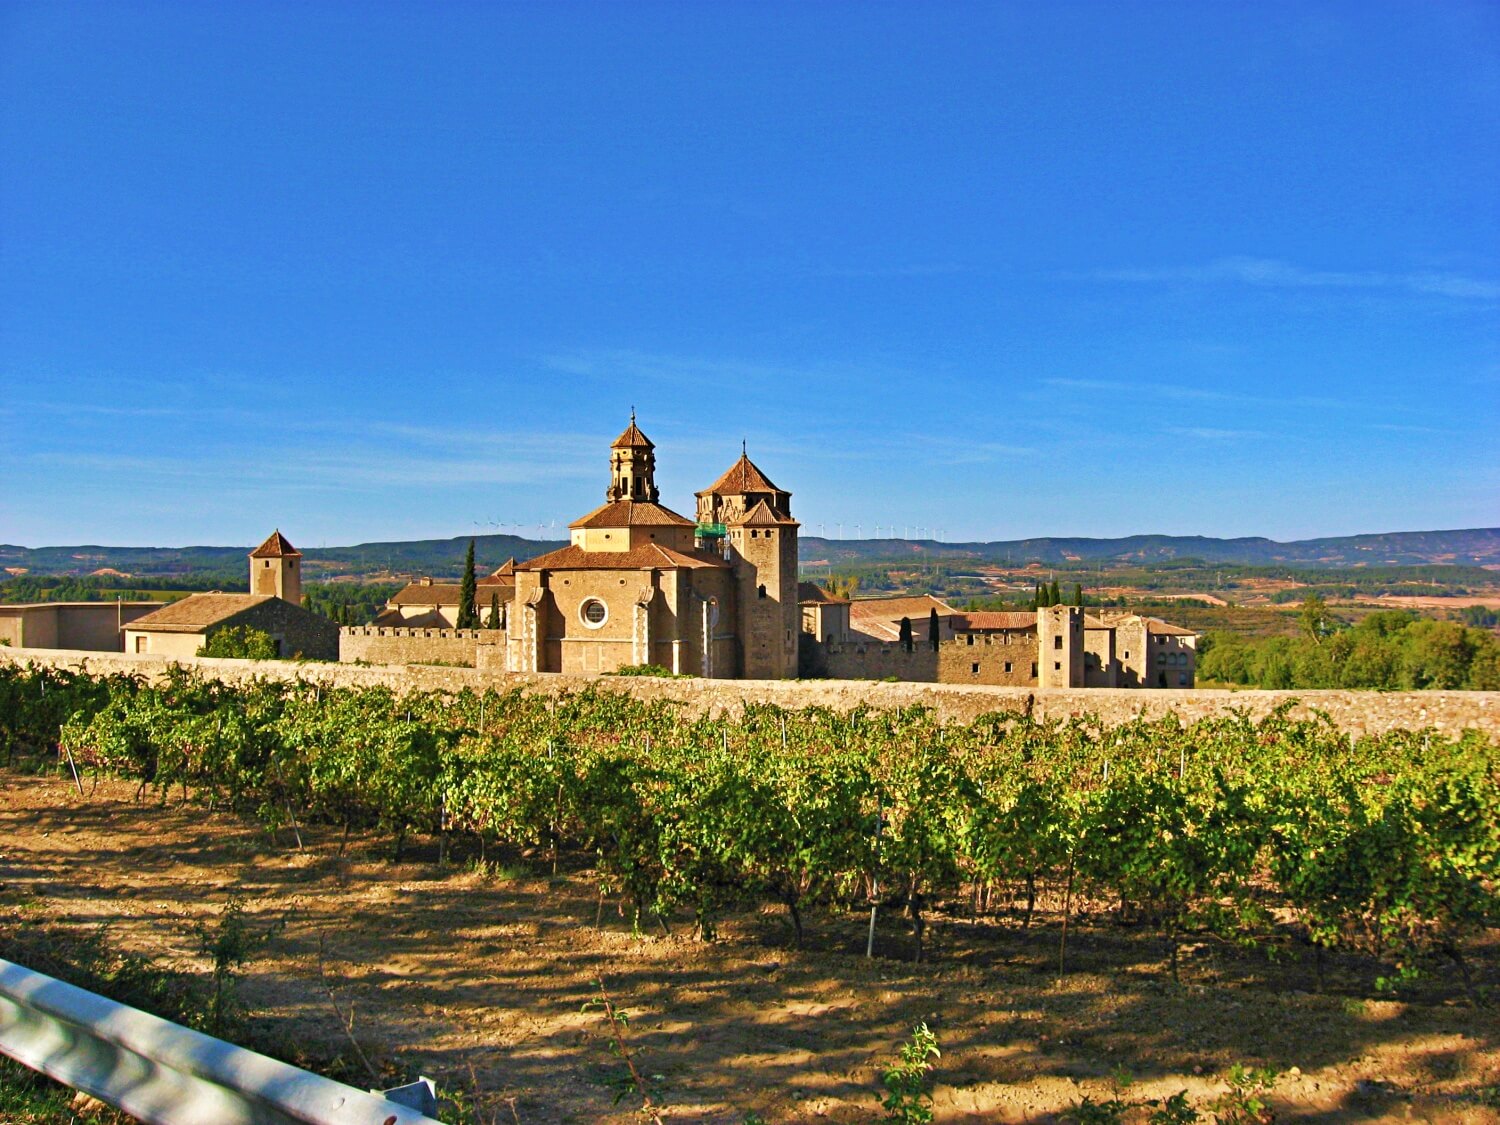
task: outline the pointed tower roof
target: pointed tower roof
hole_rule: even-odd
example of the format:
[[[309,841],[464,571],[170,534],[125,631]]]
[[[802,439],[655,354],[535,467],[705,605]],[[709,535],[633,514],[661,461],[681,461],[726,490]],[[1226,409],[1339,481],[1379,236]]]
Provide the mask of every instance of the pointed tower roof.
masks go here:
[[[250,554],[250,558],[277,558],[291,556],[300,556],[300,552],[296,550],[288,540],[277,529],[264,542]]]
[[[711,487],[698,494],[741,495],[764,492],[780,493],[785,491],[777,487],[743,452],[741,456]]]
[[[611,444],[611,449],[626,448],[639,448],[654,449],[654,444],[638,429],[634,410],[632,409],[630,423],[626,430]]]

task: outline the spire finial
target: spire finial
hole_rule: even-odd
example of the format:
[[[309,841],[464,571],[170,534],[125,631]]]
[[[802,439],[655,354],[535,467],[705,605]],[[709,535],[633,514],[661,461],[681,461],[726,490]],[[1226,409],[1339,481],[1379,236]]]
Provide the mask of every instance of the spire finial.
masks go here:
[[[747,444],[746,440],[742,437],[742,456],[747,456]]]
[[[631,424],[634,425],[636,421],[636,413],[635,408],[632,404],[630,411],[630,416]]]

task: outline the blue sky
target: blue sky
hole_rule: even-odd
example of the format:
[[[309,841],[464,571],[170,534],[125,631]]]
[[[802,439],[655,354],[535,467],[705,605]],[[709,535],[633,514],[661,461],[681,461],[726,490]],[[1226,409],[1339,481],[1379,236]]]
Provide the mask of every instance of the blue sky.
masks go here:
[[[742,437],[812,533],[942,532],[947,540],[1152,532],[1283,537],[1500,524],[1500,10],[1488,3],[412,3],[9,3],[0,18],[0,538],[22,544],[251,544],[279,525],[299,546],[561,527],[603,499],[607,444],[636,408],[657,449],[664,502],[680,510],[736,457]]]

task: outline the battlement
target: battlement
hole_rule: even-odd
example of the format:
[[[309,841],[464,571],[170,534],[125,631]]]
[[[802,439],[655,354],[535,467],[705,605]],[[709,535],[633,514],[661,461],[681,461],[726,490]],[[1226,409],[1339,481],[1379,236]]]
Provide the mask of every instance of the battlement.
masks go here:
[[[505,630],[385,626],[370,626],[341,627],[339,637],[339,660],[345,663],[360,661],[372,664],[443,664],[476,667],[480,649],[504,648],[506,637]]]

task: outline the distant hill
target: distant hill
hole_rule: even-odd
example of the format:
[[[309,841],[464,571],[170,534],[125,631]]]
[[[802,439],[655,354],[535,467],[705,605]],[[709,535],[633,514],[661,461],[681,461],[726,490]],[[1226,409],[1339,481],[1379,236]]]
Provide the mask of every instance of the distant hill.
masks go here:
[[[1112,539],[1080,538],[1048,538],[976,543],[954,543],[903,539],[850,540],[803,536],[799,552],[804,561],[877,563],[902,559],[971,560],[977,563],[1020,564],[1031,562],[1059,564],[1077,560],[1145,564],[1192,558],[1211,563],[1254,565],[1294,564],[1299,566],[1338,568],[1362,566],[1449,564],[1468,566],[1500,566],[1500,528],[1384,533],[1283,542],[1257,537],[1226,539],[1196,536],[1139,535]]]
[[[1212,563],[1340,568],[1362,566],[1441,564],[1500,567],[1500,528],[1386,533],[1280,542],[1258,537],[1228,539],[1194,536],[1140,535],[1114,539],[1053,537],[996,542],[942,543],[931,540],[879,539],[850,540],[805,536],[799,542],[803,562],[856,563],[950,560],[1002,564],[1092,561],[1146,564],[1193,558]],[[170,548],[84,546],[31,548],[0,544],[0,568],[21,568],[36,575],[84,575],[107,568],[137,577],[217,573],[242,577],[251,545]],[[447,539],[367,543],[341,547],[303,548],[308,578],[426,573],[437,577],[460,575],[470,536]],[[492,569],[511,556],[523,560],[566,545],[564,541],[535,541],[512,535],[474,536],[480,570]]]
[[[161,576],[218,573],[244,578],[250,546],[196,546],[179,548],[83,546],[31,548],[0,544],[0,568],[23,568],[36,575],[86,575],[102,569],[117,570],[133,576]],[[341,547],[318,548],[298,547],[303,552],[305,573],[310,580],[341,575],[423,574],[437,577],[461,575],[470,536],[449,539],[367,543]],[[534,541],[511,535],[474,535],[479,570],[492,570],[511,557],[523,560],[565,546],[567,541]]]

